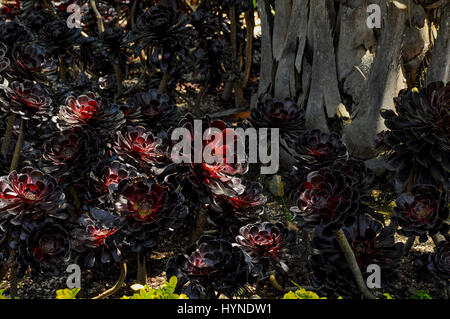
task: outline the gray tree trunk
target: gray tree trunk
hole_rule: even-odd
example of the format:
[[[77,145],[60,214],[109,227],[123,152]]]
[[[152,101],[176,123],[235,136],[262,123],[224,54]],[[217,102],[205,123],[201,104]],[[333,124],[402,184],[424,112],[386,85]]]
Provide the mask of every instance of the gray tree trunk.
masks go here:
[[[306,109],[306,124],[308,128],[319,128],[324,131],[337,131],[341,133],[352,155],[366,160],[374,156],[373,143],[376,134],[386,128],[380,114],[381,108],[394,108],[393,98],[403,89],[418,86],[416,79],[423,68],[424,60],[431,49],[431,59],[425,81],[448,81],[449,71],[449,1],[443,1],[429,5],[434,0],[421,0],[428,5],[405,0],[392,1],[380,0],[275,0],[274,9],[266,0],[257,0],[262,27],[261,67],[258,97],[293,98]],[[374,3],[380,7],[381,28],[370,28],[366,22],[372,13],[367,7]],[[436,39],[432,38],[431,17],[440,24]],[[257,99],[253,98],[253,107]]]

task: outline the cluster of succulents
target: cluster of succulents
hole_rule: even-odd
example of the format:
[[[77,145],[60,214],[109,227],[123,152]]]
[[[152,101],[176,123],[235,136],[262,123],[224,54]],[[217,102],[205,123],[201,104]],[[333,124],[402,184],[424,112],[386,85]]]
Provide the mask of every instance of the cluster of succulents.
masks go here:
[[[382,144],[388,149],[384,151],[384,156],[387,157],[388,168],[394,173],[397,193],[409,191],[411,187],[417,184],[431,184],[448,192],[450,183],[450,161],[449,157],[450,143],[450,83],[434,82],[417,91],[413,90],[401,93],[395,100],[395,110],[383,110],[381,114],[385,120],[385,124],[388,129],[384,135]]]
[[[334,298],[341,296],[356,297],[363,293],[358,287],[354,278],[341,242],[343,231],[362,273],[370,263],[390,268],[389,272],[395,274],[396,267],[405,253],[401,244],[395,244],[394,232],[412,239],[419,237],[420,242],[432,238],[436,241],[439,235],[448,236],[449,227],[448,220],[448,145],[449,139],[448,122],[449,103],[448,87],[437,81],[418,91],[403,92],[395,99],[396,111],[382,111],[386,125],[390,130],[380,133],[375,142],[378,149],[387,160],[389,169],[393,171],[394,186],[398,195],[389,227],[384,225],[384,218],[369,206],[371,192],[376,185],[375,174],[360,160],[349,156],[346,146],[338,134],[321,132],[315,129],[298,134],[286,134],[284,138],[287,149],[297,163],[283,175],[285,190],[295,205],[291,208],[294,223],[304,232],[313,231],[312,252],[308,264],[313,273],[313,284],[321,289],[324,295]],[[256,120],[265,109],[275,117],[278,112],[272,108],[262,106],[276,104],[271,101],[259,105],[252,118]],[[432,266],[432,260],[439,259],[431,256],[429,270],[437,268]],[[273,124],[266,126],[278,127],[272,119]]]
[[[230,39],[222,36],[230,26],[221,12],[228,12],[228,4],[203,2],[196,10],[140,2],[132,9],[130,1],[122,1],[120,6],[113,6],[106,1],[96,1],[97,10],[105,18],[99,22],[86,2],[80,1],[82,19],[80,28],[67,26],[69,1],[25,1],[19,5],[2,7],[6,13],[0,20],[0,84],[1,132],[3,136],[1,160],[4,167],[0,179],[0,231],[2,260],[13,257],[20,278],[30,272],[34,278],[46,273],[57,275],[70,260],[88,268],[100,267],[104,264],[120,264],[147,257],[156,248],[174,235],[193,228],[200,208],[211,215],[210,226],[218,229],[215,238],[201,237],[194,247],[187,250],[191,263],[185,264],[179,257],[168,265],[168,271],[192,281],[192,295],[214,295],[213,287],[229,295],[261,275],[260,261],[270,258],[270,269],[282,265],[297,237],[280,223],[274,225],[258,224],[266,201],[261,184],[242,178],[248,171],[247,158],[238,163],[235,152],[233,162],[224,161],[177,162],[174,157],[174,142],[168,138],[176,127],[184,128],[194,135],[194,116],[180,113],[172,90],[177,84],[191,82],[217,87],[230,69],[231,54],[226,53]],[[276,236],[270,245],[250,238],[246,249],[233,243],[241,228],[251,223],[269,229],[269,236]],[[229,135],[233,126],[226,122],[205,117],[202,122],[203,130],[218,129],[222,137],[231,138],[233,146],[243,143],[237,135]],[[230,149],[215,143],[212,137],[201,145],[202,151],[209,146],[215,155],[224,156]],[[127,75],[138,78],[137,84],[124,91],[123,82]],[[246,252],[253,244],[260,245],[261,258]]]
[[[267,280],[275,286],[276,276],[281,276],[283,286],[290,280],[290,267],[302,253],[306,253],[313,284],[326,297],[360,297],[360,291],[338,235],[343,234],[352,251],[358,267],[364,271],[369,264],[377,264],[393,276],[404,253],[402,244],[394,242],[394,233],[423,240],[439,234],[447,236],[428,257],[428,270],[441,282],[448,283],[449,262],[448,235],[449,133],[449,84],[433,83],[417,92],[402,93],[395,101],[397,110],[382,112],[389,130],[379,135],[377,145],[384,153],[394,174],[398,197],[390,225],[386,226],[375,218],[377,214],[368,204],[376,181],[374,173],[361,160],[351,157],[339,134],[305,128],[305,108],[291,99],[261,98],[251,112],[248,124],[258,128],[279,128],[282,146],[296,163],[283,177],[284,189],[292,204],[290,221],[273,220],[266,212],[268,199],[263,191],[262,180],[251,180],[249,159],[238,152],[246,143],[233,129],[241,125],[206,116],[198,120],[177,106],[177,89],[196,88],[201,99],[202,91],[236,84],[242,78],[244,61],[233,47],[236,41],[244,43],[245,29],[240,27],[240,16],[253,17],[253,0],[170,1],[167,6],[155,1],[76,1],[81,8],[81,27],[69,27],[67,7],[74,1],[31,1],[12,2],[2,6],[0,26],[0,275],[12,265],[18,276],[58,275],[71,261],[88,268],[120,265],[122,271],[137,259],[138,281],[150,254],[170,241],[185,244],[184,252],[169,258],[166,269],[167,277],[176,276],[176,292],[194,298],[229,296],[248,291],[248,284]],[[178,129],[191,135],[182,148],[171,137]],[[312,236],[311,247],[303,247],[298,231]],[[185,154],[185,145],[195,153]],[[195,137],[199,132],[202,138],[200,142]],[[235,29],[234,40],[229,29]]]
[[[395,281],[396,274],[395,269],[399,266],[403,252],[403,244],[395,241],[394,237],[395,229],[384,227],[381,223],[375,220],[367,214],[362,214],[357,217],[352,224],[343,228],[345,234],[350,246],[354,251],[358,265],[364,274],[369,265],[374,264],[379,266],[383,275],[382,276],[381,288],[384,288]],[[315,229],[312,240],[312,254],[310,258],[309,266],[313,273],[313,283],[321,288],[322,294],[330,298],[336,298],[340,296],[346,298],[359,298],[361,295],[354,281],[340,246],[334,237],[329,235],[323,226]]]

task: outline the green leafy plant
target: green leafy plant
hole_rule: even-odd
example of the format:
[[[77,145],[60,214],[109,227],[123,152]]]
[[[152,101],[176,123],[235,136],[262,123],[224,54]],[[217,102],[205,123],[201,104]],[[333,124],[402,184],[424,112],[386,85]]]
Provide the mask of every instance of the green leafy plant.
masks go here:
[[[3,295],[3,292],[7,289],[0,289],[0,300],[5,299],[11,299]]]
[[[56,293],[56,299],[76,299],[76,296],[80,290],[80,288],[74,288],[72,289],[65,289],[57,290]]]
[[[328,299],[325,297],[320,297],[315,293],[314,292],[305,290],[305,289],[302,288],[295,291],[291,291],[285,294],[282,299]]]
[[[410,297],[410,299],[432,299],[428,292],[424,290],[420,290],[415,293],[415,294]]]
[[[282,299],[328,299],[325,297],[320,297],[315,293],[311,291],[308,291],[299,285],[294,282],[292,282],[292,283],[299,288],[295,291],[291,291],[285,294]]]
[[[187,295],[181,294],[179,295],[174,293],[175,289],[177,285],[177,277],[172,276],[168,282],[164,282],[163,286],[157,289],[153,289],[145,285],[145,286],[138,284],[132,285],[131,287],[134,291],[138,291],[132,296],[124,296],[120,299],[188,299]]]

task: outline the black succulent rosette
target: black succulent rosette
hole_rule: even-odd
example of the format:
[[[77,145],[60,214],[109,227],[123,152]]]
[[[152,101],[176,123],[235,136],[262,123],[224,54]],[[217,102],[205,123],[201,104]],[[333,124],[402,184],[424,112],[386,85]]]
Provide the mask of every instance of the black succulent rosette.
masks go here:
[[[110,194],[116,190],[118,185],[122,180],[140,175],[136,168],[134,166],[115,160],[108,160],[99,162],[96,168],[90,172],[88,183],[89,187],[90,199],[95,198],[95,200],[104,203],[108,198]]]
[[[0,95],[1,109],[5,112],[11,112],[18,115],[25,120],[36,119],[42,121],[47,121],[52,115],[53,108],[51,99],[49,96],[47,91],[38,84],[31,81],[26,80],[22,82],[14,81],[7,86],[9,87],[4,88],[4,93]]]
[[[151,89],[147,92],[138,94],[128,100],[128,103],[140,109],[141,118],[148,128],[157,134],[157,128],[160,127],[167,130],[168,129],[179,122],[179,115],[177,106],[173,102],[167,94],[160,94],[157,90]]]
[[[240,227],[249,223],[253,223],[259,221],[264,212],[264,206],[267,200],[262,191],[263,187],[260,183],[244,180],[243,183],[245,190],[241,195],[232,196],[220,195],[213,195],[213,201],[210,206],[209,219],[218,229],[221,235],[233,237],[238,233]]]
[[[450,283],[450,240],[445,240],[438,243],[434,249],[433,253],[429,254],[428,259],[428,263],[427,268],[441,283],[447,287]]]
[[[314,129],[297,138],[288,138],[286,141],[288,146],[292,149],[294,158],[299,162],[299,167],[305,167],[310,170],[316,170],[323,167],[329,167],[337,160],[348,160],[348,154],[347,149],[340,136],[336,133],[324,133],[317,129]]]
[[[166,267],[166,273],[168,277],[175,276],[178,278],[178,289],[182,288],[187,282],[191,282],[184,292],[191,298],[199,298],[202,296],[209,298],[217,298],[215,292],[222,293],[231,298],[236,291],[243,288],[253,280],[254,267],[250,260],[249,256],[243,252],[240,248],[223,239],[216,239],[210,236],[204,235],[193,245],[187,249],[185,254],[175,256],[169,259]]]
[[[151,63],[161,70],[162,73],[171,72],[175,72],[179,62],[187,52],[195,47],[196,34],[194,29],[189,23],[188,19],[181,14],[174,13],[172,9],[162,5],[153,5],[140,16],[138,18],[131,31],[124,40],[126,43],[134,43],[133,47],[136,55],[143,49],[153,45],[153,53],[150,59]]]
[[[81,29],[77,28],[69,28],[66,21],[62,19],[52,19],[46,23],[39,31],[38,39],[41,44],[45,46],[50,53],[56,58],[60,58],[60,67],[65,67],[72,64],[73,58],[79,54],[75,48],[75,46],[80,44],[83,40],[81,33]],[[61,63],[65,63],[65,66],[62,66]]]
[[[129,55],[126,50],[123,41],[125,35],[123,27],[110,27],[112,28],[107,28],[104,32],[99,35],[99,39],[105,52],[108,59],[112,63],[116,65],[121,65],[126,62]]]
[[[381,286],[383,289],[395,281],[396,274],[395,270],[400,264],[403,253],[403,243],[396,243],[394,237],[395,229],[388,227],[383,227],[383,225],[366,214],[362,214],[355,219],[353,224],[343,228],[344,233],[350,246],[353,250],[356,258],[357,263],[361,270],[363,276],[367,276],[366,270],[369,265],[374,264],[379,265],[381,272]],[[314,233],[311,244],[312,254],[309,258],[308,264],[313,273],[312,284],[320,289],[321,294],[330,298],[337,298],[340,296],[344,298],[360,298],[361,296],[345,257],[335,236],[331,236],[325,231],[324,227],[317,227]]]
[[[84,177],[95,165],[98,160],[103,154],[104,150],[98,137],[88,131],[66,129],[66,130],[54,133],[43,145],[39,167],[46,173],[58,178],[61,184],[80,182]]]
[[[101,136],[108,137],[114,134],[115,131],[125,122],[123,114],[118,105],[108,103],[102,100],[100,96],[92,92],[88,92],[77,97],[71,96],[67,97],[65,104],[61,106],[56,120],[57,124],[60,129],[73,128],[78,128],[89,129],[100,134]]]
[[[0,228],[5,229],[8,222],[14,225],[20,225],[24,217],[39,218],[43,216],[50,216],[58,218],[67,218],[66,214],[60,211],[64,206],[65,201],[65,196],[61,189],[54,178],[32,167],[25,167],[19,172],[13,171],[7,176],[0,177]]]
[[[397,223],[400,228],[397,232],[405,236],[418,236],[421,242],[427,241],[428,235],[432,236],[439,232],[446,234],[449,229],[449,224],[445,221],[449,218],[448,200],[445,192],[440,192],[434,185],[415,185],[410,192],[403,193],[396,199],[396,207],[394,207],[394,213],[393,220]]]
[[[201,6],[199,9],[189,13],[187,17],[194,28],[196,32],[195,48],[186,52],[177,66],[180,79],[189,82],[201,83],[212,88],[217,88],[224,79],[226,75],[226,71],[230,69],[233,62],[232,59],[233,54],[231,45],[227,37],[222,37],[221,33],[226,31],[229,27],[222,15],[210,9]]]
[[[21,18],[21,20],[28,29],[38,33],[41,28],[49,21],[54,18],[51,12],[47,10],[43,9],[31,8],[33,7],[27,8],[26,5],[31,1],[22,1],[23,5],[23,12]]]
[[[47,58],[47,54],[45,50],[41,45],[31,42],[19,42],[14,45],[12,53],[12,62],[10,68],[11,76],[14,78],[24,77],[46,85],[51,81],[55,81],[57,78],[57,64],[52,60]]]
[[[281,271],[286,274],[288,267],[286,263],[291,257],[297,249],[296,238],[297,240],[297,234],[295,230],[289,229],[282,223],[278,222],[274,223],[266,222],[251,224],[244,226],[240,229],[239,234],[236,238],[236,241],[245,252],[250,256],[253,263],[262,265],[263,273],[273,270]]]
[[[432,184],[445,188],[448,192],[450,185],[450,154],[450,82],[446,86],[441,82],[434,82],[416,92],[412,91],[404,92],[394,99],[395,105],[395,110],[383,110],[381,114],[385,120],[385,124],[389,130],[385,133],[384,142],[390,149],[387,158],[388,169],[395,172],[395,186],[397,194],[408,190],[408,185],[421,184]]]
[[[301,136],[305,129],[305,112],[303,108],[290,99],[288,98],[284,100],[267,99],[263,101],[261,100],[257,103],[256,107],[252,109],[250,121],[257,127],[276,128],[280,129],[282,136],[287,134],[293,137],[293,138]]]
[[[184,223],[185,219],[189,212],[187,207],[183,205],[184,201],[183,195],[177,191],[169,184],[159,184],[154,179],[143,176],[122,180],[114,194],[114,207],[116,212],[125,219],[125,224],[122,229],[125,235],[124,245],[134,252],[149,252],[164,239],[167,238],[181,227]]]
[[[324,168],[308,174],[307,179],[299,188],[294,198],[295,202],[295,206],[290,209],[294,214],[295,223],[302,229],[309,230],[319,225],[324,226],[325,230],[331,234],[339,229],[345,224],[352,222],[359,209],[360,196],[358,191],[353,183],[352,179],[339,170],[333,170],[328,168]]]
[[[69,260],[71,251],[70,240],[70,236],[63,223],[51,218],[46,218],[42,220],[28,220],[23,223],[18,230],[14,231],[12,235],[11,247],[17,251],[17,256],[16,260],[19,267],[17,275],[22,278],[27,270],[31,269],[31,277],[35,278],[41,273],[48,273],[55,276],[59,275],[63,269],[61,269],[63,263]]]
[[[86,267],[91,268],[98,262],[104,264],[117,263],[123,260],[123,256],[120,247],[121,244],[117,235],[122,225],[120,218],[106,211],[96,208],[90,208],[88,213],[83,214],[79,219],[79,225],[71,231],[72,247],[73,251],[79,254],[79,259],[82,260]]]
[[[129,161],[133,164],[136,164],[142,167],[150,168],[162,165],[170,161],[169,145],[165,140],[149,131],[144,126],[127,126],[122,130],[117,132],[117,136],[116,141],[113,147],[119,158],[125,161]]]
[[[292,168],[282,174],[283,190],[285,195],[289,198],[294,198],[294,197],[298,190],[301,184],[305,182],[307,178],[308,172],[307,170],[303,169],[299,169],[295,166],[292,166]]]
[[[354,158],[350,158],[348,161],[344,160],[338,160],[331,165],[331,169],[335,170],[339,170],[352,180],[353,186],[356,190],[357,189],[362,199],[369,196],[371,191],[375,185],[375,175],[372,170],[367,167],[363,161]]]
[[[199,202],[211,203],[211,195],[224,195],[230,197],[240,195],[246,190],[240,177],[248,171],[248,159],[243,157],[239,158],[237,152],[240,146],[244,150],[243,141],[225,122],[218,120],[212,121],[208,118],[202,119],[202,135],[207,131],[216,133],[208,139],[203,139],[200,152],[201,160],[197,163],[195,154],[196,150],[194,139],[195,134],[194,129],[194,120],[192,115],[188,114],[179,122],[178,127],[188,130],[190,133],[191,141],[186,141],[191,147],[191,154],[184,154],[180,152],[179,156],[182,161],[179,166],[186,169],[182,174],[185,178],[185,183],[189,184],[187,191],[191,190],[193,197],[198,196]],[[206,162],[204,155],[205,151],[212,157],[211,161]],[[179,150],[172,149],[172,155]],[[227,155],[231,160],[227,160]],[[204,149],[208,146],[208,150]]]
[[[26,30],[24,26],[18,22],[13,20],[4,20],[0,19],[0,37],[2,43],[6,44],[11,49],[16,42],[21,41],[33,40],[34,36]]]

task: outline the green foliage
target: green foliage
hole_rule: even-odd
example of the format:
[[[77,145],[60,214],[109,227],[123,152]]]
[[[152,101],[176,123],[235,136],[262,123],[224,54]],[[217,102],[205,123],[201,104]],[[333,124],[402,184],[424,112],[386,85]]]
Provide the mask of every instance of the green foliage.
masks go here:
[[[432,299],[428,292],[424,290],[419,290],[419,291],[410,297],[410,299]]]
[[[80,290],[80,288],[76,288],[72,289],[65,289],[57,290],[56,293],[57,294],[56,299],[76,299],[76,296]]]
[[[177,278],[174,276],[170,278],[169,282],[165,282],[161,288],[157,289],[153,289],[145,285],[145,286],[137,284],[131,286],[132,290],[139,291],[132,296],[124,296],[120,299],[188,299],[187,295],[181,294],[179,295],[174,293],[175,289],[177,285]]]
[[[382,297],[376,299],[394,299],[389,293],[384,293],[382,296]]]
[[[11,299],[3,295],[3,292],[7,289],[0,289],[0,300],[5,299]]]
[[[325,297],[320,297],[315,293],[311,291],[308,291],[303,288],[297,284],[293,282],[299,289],[294,292],[295,291],[291,291],[285,294],[282,299],[328,299]]]
[[[300,289],[296,291],[295,292],[291,291],[285,294],[282,299],[326,299],[326,297],[320,297],[315,293],[311,291],[307,291],[304,289]]]

